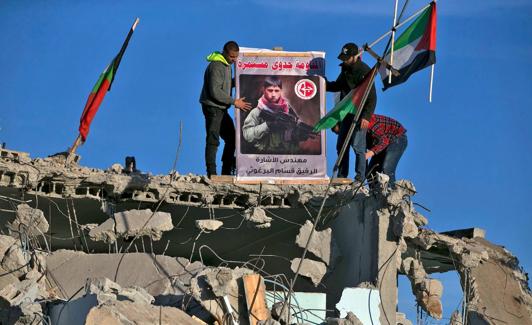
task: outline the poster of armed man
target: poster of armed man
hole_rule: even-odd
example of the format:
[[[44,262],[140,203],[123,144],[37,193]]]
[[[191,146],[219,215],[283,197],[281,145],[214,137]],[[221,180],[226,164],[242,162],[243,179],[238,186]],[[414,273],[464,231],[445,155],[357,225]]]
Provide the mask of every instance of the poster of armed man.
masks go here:
[[[325,84],[324,77],[325,67],[324,52],[292,52],[242,48],[236,66],[235,76],[237,97],[244,98],[254,106],[248,112],[236,110],[237,179],[241,181],[250,180],[259,180],[263,178],[282,180],[299,179],[326,179],[325,132],[313,132],[313,127],[325,113]]]

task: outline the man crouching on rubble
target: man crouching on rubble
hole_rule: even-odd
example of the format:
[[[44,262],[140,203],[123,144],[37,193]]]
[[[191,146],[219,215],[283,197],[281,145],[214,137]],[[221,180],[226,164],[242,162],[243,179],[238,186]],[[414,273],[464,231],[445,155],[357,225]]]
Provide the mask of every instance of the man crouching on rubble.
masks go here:
[[[377,114],[373,114],[368,125],[367,140],[368,147],[372,146],[365,154],[366,160],[371,159],[368,168],[371,174],[367,176],[375,176],[377,171],[389,175],[389,185],[392,186],[396,182],[395,174],[398,163],[407,146],[407,142],[406,130],[399,122],[389,117]]]
[[[245,98],[232,99],[231,95],[234,84],[232,73],[231,65],[235,63],[239,54],[239,47],[237,43],[233,41],[229,41],[224,45],[222,53],[218,52],[214,52],[207,56],[207,61],[210,62],[205,71],[203,87],[201,92],[200,101],[205,119],[206,135],[205,159],[208,178],[212,175],[217,175],[216,164],[216,157],[220,135],[224,141],[224,148],[222,156],[222,175],[231,175],[236,165],[235,160],[235,128],[231,117],[228,113],[228,108],[232,105],[244,111],[251,109],[251,104],[245,101]]]

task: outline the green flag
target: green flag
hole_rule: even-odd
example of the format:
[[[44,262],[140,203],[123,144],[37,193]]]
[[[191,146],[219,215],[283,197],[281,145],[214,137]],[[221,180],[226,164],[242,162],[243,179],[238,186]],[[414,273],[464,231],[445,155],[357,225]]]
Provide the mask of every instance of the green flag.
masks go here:
[[[328,113],[314,126],[313,130],[317,132],[321,130],[333,127],[344,119],[348,113],[355,114],[359,108],[367,89],[372,86],[375,74],[377,70],[377,66],[375,66],[366,74],[359,86],[353,89],[339,102],[335,106],[332,110]]]

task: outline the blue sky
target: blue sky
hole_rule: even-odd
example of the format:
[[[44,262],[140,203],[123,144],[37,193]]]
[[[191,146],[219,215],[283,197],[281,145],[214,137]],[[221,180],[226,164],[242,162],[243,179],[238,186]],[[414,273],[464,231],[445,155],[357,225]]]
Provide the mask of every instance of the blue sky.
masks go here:
[[[326,52],[328,79],[334,79],[338,73],[337,52],[348,40],[360,44],[373,41],[392,25],[393,1],[316,0],[132,1],[2,1],[0,5],[0,140],[12,149],[30,152],[33,157],[44,156],[67,149],[76,137],[79,118],[88,94],[100,73],[116,54],[135,17],[141,19],[122,62],[112,90],[105,99],[92,125],[87,143],[78,150],[84,165],[105,168],[129,155],[135,155],[140,170],[165,174],[171,167],[177,146],[179,122],[184,124],[182,153],[177,166],[179,173],[203,173],[204,121],[198,101],[207,53],[220,49],[225,41],[235,39],[241,46],[267,48],[281,46],[290,51],[322,50]],[[486,229],[488,239],[505,246],[518,256],[525,269],[530,271],[532,264],[529,234],[532,224],[528,201],[532,192],[531,163],[531,114],[532,2],[523,0],[443,1],[438,2],[438,36],[433,103],[428,103],[429,69],[414,75],[406,84],[378,93],[377,112],[397,118],[408,129],[409,145],[398,167],[398,177],[412,179],[419,192],[415,200],[433,211],[426,214],[433,229],[440,231],[477,226]],[[328,133],[329,171],[335,159],[335,135]],[[426,2],[414,0],[409,3],[407,14],[423,6]],[[450,290],[449,297],[457,297],[458,282]],[[402,289],[401,300],[412,299]],[[373,60],[366,54],[364,60],[373,65]],[[446,298],[449,305],[457,305],[453,299]],[[327,109],[331,108],[332,99],[329,95]]]

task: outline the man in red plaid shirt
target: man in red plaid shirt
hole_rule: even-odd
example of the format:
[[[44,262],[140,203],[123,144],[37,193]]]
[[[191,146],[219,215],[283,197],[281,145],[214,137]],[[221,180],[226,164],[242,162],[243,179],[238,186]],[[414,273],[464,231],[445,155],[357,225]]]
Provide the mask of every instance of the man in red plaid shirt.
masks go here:
[[[368,127],[367,138],[367,145],[369,149],[366,153],[366,160],[370,160],[368,170],[372,170],[371,176],[374,176],[376,172],[384,173],[390,177],[389,185],[395,184],[395,174],[396,168],[401,157],[407,146],[407,142],[406,129],[397,121],[389,117],[377,114],[373,114]]]

